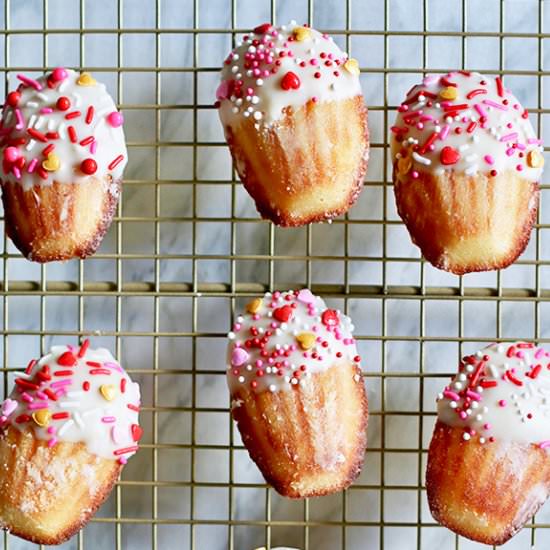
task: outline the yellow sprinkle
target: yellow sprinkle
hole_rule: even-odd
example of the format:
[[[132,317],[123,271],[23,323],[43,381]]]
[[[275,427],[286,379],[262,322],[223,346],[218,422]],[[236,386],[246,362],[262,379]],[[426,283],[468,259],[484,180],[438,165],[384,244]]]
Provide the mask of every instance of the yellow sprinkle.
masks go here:
[[[538,168],[543,166],[544,164],[544,159],[542,155],[536,150],[531,150],[527,155],[527,162],[530,167],[534,168]]]
[[[407,156],[408,157],[403,157],[398,160],[398,172],[400,175],[404,175],[408,173],[410,170],[412,166],[412,162],[411,157]]]
[[[47,409],[42,409],[35,411],[32,415],[33,420],[36,424],[41,427],[46,427],[49,425],[51,417],[51,412]]]
[[[457,92],[456,87],[450,86],[445,88],[440,91],[440,95],[443,99],[448,100],[452,100],[456,99],[457,95]]]
[[[247,304],[246,309],[247,313],[254,314],[258,312],[262,304],[262,300],[260,298],[256,298]]]
[[[77,85],[82,86],[92,86],[96,84],[96,80],[94,79],[90,73],[84,72],[83,71],[77,80]]]
[[[47,159],[42,162],[42,166],[45,170],[50,171],[56,171],[59,169],[60,165],[60,161],[58,156],[54,153],[49,153],[47,157]]]
[[[354,75],[358,75],[360,74],[359,65],[357,60],[353,58],[349,58],[344,64],[344,69]]]
[[[112,401],[116,396],[117,390],[116,386],[115,386],[111,384],[104,384],[100,386],[100,392],[104,399],[108,401]]]
[[[296,27],[293,32],[294,37],[296,41],[300,42],[305,40],[311,36],[311,30],[305,27]]]
[[[307,332],[297,334],[296,339],[302,350],[306,350],[310,349],[314,344],[316,340],[315,334]]]

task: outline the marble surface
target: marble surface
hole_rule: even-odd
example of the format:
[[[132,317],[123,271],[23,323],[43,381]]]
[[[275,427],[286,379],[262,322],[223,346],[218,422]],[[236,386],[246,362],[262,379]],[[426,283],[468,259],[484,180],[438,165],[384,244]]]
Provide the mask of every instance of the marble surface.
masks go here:
[[[550,11],[545,0],[539,25],[537,0],[504,0],[502,19],[498,0],[388,0],[387,29],[399,32],[435,31],[424,44],[421,36],[389,34],[386,44],[381,34],[334,35],[361,63],[363,89],[369,106],[372,149],[367,186],[348,218],[369,223],[335,224],[289,230],[271,229],[269,224],[237,220],[231,233],[231,217],[257,219],[253,203],[241,186],[231,186],[231,162],[212,103],[219,65],[231,46],[231,36],[217,33],[192,34],[181,29],[228,29],[234,20],[238,28],[250,28],[270,18],[272,3],[267,0],[199,0],[196,14],[193,0],[161,0],[157,6],[150,0],[90,1],[48,0],[48,17],[44,17],[42,0],[12,0],[6,10],[0,1],[2,26],[32,31],[0,37],[0,58],[10,67],[85,66],[106,82],[125,112],[130,155],[120,215],[94,259],[42,267],[18,258],[6,260],[9,280],[155,282],[270,283],[281,285],[336,284],[459,286],[459,278],[420,264],[407,234],[398,221],[392,190],[379,184],[390,171],[384,163],[384,98],[393,108],[419,76],[418,66],[438,71],[460,67],[491,71],[502,67],[513,72],[505,81],[528,108],[548,107],[550,87],[538,87],[537,77],[519,74],[527,70],[547,70],[549,41],[528,37],[499,39],[482,33],[504,32],[533,33],[550,28]],[[82,301],[70,295],[41,297],[34,295],[11,296],[4,301],[4,337],[0,341],[7,368],[19,368],[50,344],[77,340],[62,333],[75,330],[98,331],[92,343],[110,347],[143,386],[145,446],[125,469],[122,483],[98,514],[106,522],[95,522],[62,548],[117,548],[117,530],[111,518],[121,515],[120,548],[145,548],[219,550],[248,550],[265,545],[268,534],[272,544],[320,549],[471,549],[483,547],[461,539],[456,547],[454,534],[432,524],[424,493],[414,489],[424,477],[417,446],[429,444],[433,421],[434,402],[445,375],[454,369],[460,351],[470,352],[490,338],[549,338],[550,329],[545,322],[547,303],[515,302],[474,301],[410,300],[355,298],[348,301],[348,311],[357,326],[370,401],[369,450],[357,490],[304,503],[285,500],[260,485],[263,480],[243,449],[227,413],[228,399],[224,375],[225,335],[231,320],[231,301],[225,296],[163,294],[156,302],[150,294],[116,299],[111,292],[86,296]],[[306,20],[312,5],[314,26],[339,32],[346,28],[346,1],[280,0],[273,4],[277,21]],[[546,287],[548,267],[520,263],[500,273],[472,274],[462,279],[463,287]],[[356,31],[384,31],[384,1],[348,0],[349,24]],[[550,529],[537,529],[534,542],[527,528],[506,545],[506,549],[548,548]],[[546,228],[536,231],[522,260],[550,259],[550,240]],[[7,535],[4,547],[20,550],[35,547]],[[544,190],[539,223],[549,223],[548,199]],[[537,522],[550,522],[550,504],[537,515]],[[259,523],[267,517],[275,522],[269,532]],[[45,41],[40,33],[45,21],[52,32]],[[411,70],[389,74],[385,84],[383,68]],[[309,252],[317,258],[308,266],[303,257]],[[90,32],[79,38],[80,20]],[[462,350],[450,339],[465,337]],[[346,266],[344,241],[353,260]],[[248,257],[230,262],[231,252]],[[150,106],[161,103],[158,119]],[[149,520],[156,516],[160,521],[154,531]],[[224,523],[230,515],[235,522],[231,530]],[[155,453],[149,446],[156,438],[160,446]],[[334,306],[343,307],[343,300],[328,299]],[[463,27],[476,35],[460,37]],[[531,118],[538,128],[545,117]],[[119,38],[113,31],[120,24],[123,31]],[[155,263],[155,253],[169,256]],[[122,251],[120,264],[111,256]],[[545,138],[550,125],[539,129]],[[351,522],[345,531],[338,523]],[[392,337],[382,346],[382,335]],[[191,253],[201,258],[193,264]],[[7,252],[16,252],[8,241]]]

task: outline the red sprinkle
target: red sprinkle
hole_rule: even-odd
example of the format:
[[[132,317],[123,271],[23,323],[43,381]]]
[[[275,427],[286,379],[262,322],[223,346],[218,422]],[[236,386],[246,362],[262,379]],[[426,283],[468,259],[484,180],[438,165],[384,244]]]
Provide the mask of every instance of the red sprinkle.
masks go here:
[[[53,372],[53,376],[69,376],[73,375],[73,371],[69,370],[62,370],[58,371]]]
[[[45,366],[35,374],[42,381],[47,381],[51,380],[51,377],[49,367]]]
[[[301,82],[298,76],[294,72],[290,71],[284,75],[281,81],[281,85],[282,89],[287,91],[293,89],[291,90],[296,90],[300,88]]]
[[[85,120],[86,124],[90,124],[92,122],[94,115],[94,108],[93,106],[89,106],[89,107],[86,114]]]
[[[58,400],[58,398],[56,394],[49,388],[47,388],[43,390],[44,392],[51,400],[56,401]]]
[[[501,77],[499,76],[500,77],[496,77],[495,81],[496,79],[497,92],[500,97],[504,97],[504,89]]]
[[[527,375],[533,379],[536,379],[540,373],[542,369],[542,365],[541,364],[537,364]]]
[[[466,98],[470,100],[471,99],[472,99],[478,95],[485,94],[487,93],[487,90],[483,89],[475,89],[473,90],[467,94]]]
[[[57,100],[56,105],[57,108],[62,111],[65,111],[69,109],[71,105],[69,98],[62,96]]]
[[[31,371],[38,361],[36,359],[32,359],[25,370],[25,374],[30,374]]]
[[[81,112],[79,111],[74,111],[65,115],[65,119],[69,120],[72,119],[79,117],[81,114]]]
[[[41,166],[40,165],[37,169],[37,172],[40,177],[40,178],[45,180],[48,179],[48,172]]]
[[[136,424],[132,424],[131,427],[131,431],[133,440],[137,442],[141,439],[143,433],[143,429],[138,425]]]
[[[444,111],[446,112],[453,111],[457,111],[466,109],[470,106],[467,104],[450,104],[452,105],[447,105],[443,107]]]
[[[91,375],[100,375],[98,374],[110,375],[111,373],[112,372],[107,369],[92,369],[90,372]]]
[[[123,155],[119,155],[108,165],[108,169],[111,170],[113,170],[117,165],[121,163],[124,159]]]
[[[73,126],[69,126],[67,129],[69,136],[70,139],[72,143],[76,143],[78,140],[75,128]]]
[[[58,132],[52,131],[54,132],[48,132],[45,134],[48,139],[51,140],[55,140],[59,139],[59,135]]]
[[[512,371],[507,370],[505,373],[505,374],[509,381],[518,386],[523,386],[523,382],[515,377],[511,372]]]
[[[90,343],[89,339],[85,339],[81,346],[77,355],[80,358],[82,358],[85,354],[89,347]]]
[[[125,393],[126,385],[127,382],[125,378],[122,378],[120,382],[120,389],[121,393]]]
[[[70,415],[68,412],[58,412],[60,413],[56,413],[52,414],[52,419],[56,420],[67,419],[71,416]]]
[[[291,307],[287,305],[274,309],[273,313],[273,317],[277,320],[281,322],[286,322],[290,319],[291,319],[293,312]]]
[[[90,388],[90,382],[88,381],[84,381],[82,386],[84,391],[88,391]]]
[[[127,407],[131,410],[138,412],[140,411],[140,408],[137,406],[132,404],[128,404]]]
[[[15,383],[23,388],[34,390],[38,390],[39,389],[39,385],[31,382],[22,378],[15,378]]]
[[[514,356],[516,352],[516,348],[514,346],[510,346],[507,351],[506,354],[508,358],[510,358]]]
[[[46,142],[48,141],[48,138],[42,133],[33,128],[27,128],[27,133],[37,141]]]
[[[457,84],[448,80],[446,77],[442,77],[441,76],[440,81],[443,86],[450,87],[457,87]]]
[[[433,132],[419,150],[419,154],[423,154],[427,152],[429,148],[434,142],[437,138],[439,134],[438,132]]]
[[[322,323],[326,326],[337,326],[339,323],[339,319],[337,311],[331,309],[327,309],[322,313],[321,317]]]
[[[483,380],[480,382],[480,386],[484,388],[496,387],[498,385],[497,381],[493,380]]]
[[[31,418],[30,416],[25,414],[20,414],[15,420],[16,423],[22,423],[27,422],[31,420]]]
[[[137,451],[139,447],[137,446],[131,446],[129,447],[118,449],[114,451],[114,455],[118,456],[124,454],[132,452]]]
[[[55,144],[51,143],[43,149],[42,154],[45,158],[46,157],[54,150],[55,146]]]
[[[253,32],[256,34],[264,34],[268,32],[271,28],[273,26],[269,23],[265,23],[265,24],[260,25],[253,29]]]
[[[83,146],[85,146],[89,144],[93,141],[94,141],[94,137],[93,136],[89,136],[80,141],[80,145]]]
[[[477,126],[477,122],[472,121],[469,125],[468,124],[467,131],[468,133],[472,133],[475,129]]]
[[[102,368],[102,364],[98,362],[92,361],[87,361],[86,364],[88,366],[96,368]]]

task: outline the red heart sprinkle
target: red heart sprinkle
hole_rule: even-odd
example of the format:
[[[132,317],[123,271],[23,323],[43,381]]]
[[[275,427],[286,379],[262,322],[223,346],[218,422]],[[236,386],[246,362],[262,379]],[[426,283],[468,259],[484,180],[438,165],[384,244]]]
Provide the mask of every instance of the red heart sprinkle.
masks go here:
[[[138,425],[136,424],[132,424],[131,427],[131,431],[133,440],[137,442],[141,439],[143,433],[143,429]]]
[[[295,90],[299,89],[301,83],[299,78],[296,74],[289,70],[282,79],[281,84],[282,89],[287,90],[293,89]]]
[[[64,366],[73,366],[76,364],[77,360],[73,353],[69,351],[67,351],[62,354],[57,360],[57,364]]]
[[[336,326],[339,324],[339,320],[338,313],[337,311],[331,309],[327,309],[322,313],[321,317],[322,323],[326,326]]]
[[[460,153],[456,150],[449,146],[445,146],[441,151],[440,158],[442,165],[452,165],[456,163],[460,158]]]
[[[257,34],[264,34],[268,32],[271,28],[273,26],[269,23],[265,23],[265,24],[260,25],[255,28],[254,29],[254,33]]]
[[[281,322],[287,322],[292,316],[293,311],[291,307],[287,305],[275,309],[273,312],[273,315],[275,319]]]

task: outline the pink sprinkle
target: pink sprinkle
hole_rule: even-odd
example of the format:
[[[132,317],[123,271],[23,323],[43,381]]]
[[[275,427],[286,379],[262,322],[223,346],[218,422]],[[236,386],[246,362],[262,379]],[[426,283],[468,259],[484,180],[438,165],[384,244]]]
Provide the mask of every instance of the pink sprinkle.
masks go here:
[[[22,74],[18,74],[17,77],[20,81],[27,85],[32,87],[38,91],[42,91],[43,87],[39,82],[33,79]]]
[[[540,448],[543,449],[550,447],[550,440],[544,440],[546,441],[542,441],[539,445]]]
[[[118,462],[123,465],[127,464],[128,460],[124,457],[122,456],[118,458]]]
[[[516,356],[521,359],[523,359],[525,357],[525,353],[521,350],[520,350],[516,352]]]
[[[52,438],[48,440],[48,447],[52,447],[57,443],[57,439],[54,437],[52,437]]]
[[[419,172],[417,171],[413,171],[412,174],[413,179],[418,179],[419,175]]]
[[[44,107],[40,109],[40,113],[45,114],[49,114],[53,112],[53,109],[49,107]]]
[[[476,392],[471,390],[467,390],[466,395],[472,399],[476,401],[478,401],[481,399],[481,395],[480,394]]]
[[[523,151],[527,148],[526,147],[525,145],[520,143],[516,143],[516,148],[522,151]]]
[[[506,150],[506,152],[507,156],[511,156],[515,153],[515,149],[511,147]]]
[[[44,392],[40,391],[36,391],[36,396],[41,399],[46,400],[50,399],[49,398]]]
[[[519,164],[516,166],[516,170],[521,172],[522,170],[523,172],[523,165]]]
[[[527,141],[528,144],[542,144],[542,140],[535,138],[529,138]]]
[[[517,132],[513,132],[513,133],[508,134],[501,137],[500,140],[502,142],[506,142],[516,140],[518,136]]]
[[[535,358],[538,359],[542,356],[544,355],[544,350],[542,348],[538,348],[534,355]]]
[[[48,403],[46,402],[40,401],[42,402],[34,402],[27,405],[27,408],[30,410],[44,409],[48,408]]]
[[[272,322],[270,325],[271,328],[276,329],[278,325],[277,324],[276,322]]]
[[[113,416],[105,416],[101,418],[101,421],[104,423],[112,423],[116,421],[116,418]]]
[[[507,107],[495,102],[491,100],[486,99],[482,101],[484,104],[500,110],[507,111],[508,109]]]
[[[73,382],[72,381],[71,379],[63,379],[65,380],[61,380],[51,383],[51,387],[54,388],[62,387],[63,386],[69,385]]]
[[[494,164],[494,160],[493,156],[489,155],[485,155],[484,158],[487,164],[492,165]]]
[[[49,426],[47,429],[47,433],[52,434],[56,432],[56,428],[53,426]]]
[[[447,123],[441,130],[439,134],[439,136],[441,140],[445,140],[446,139],[448,135],[450,130],[450,127]]]
[[[489,423],[485,423],[483,426],[483,427],[485,430],[489,430],[491,428],[491,424]]]
[[[19,130],[23,129],[24,125],[24,121],[20,110],[19,109],[15,109],[15,114],[17,122],[15,127],[18,131]]]
[[[500,407],[505,407],[506,405],[506,401],[503,399],[502,399],[498,401],[498,403]]]
[[[115,424],[111,429],[111,437],[114,443],[118,445],[120,442],[120,441],[118,437],[118,432],[117,427]]]
[[[487,113],[480,104],[475,104],[474,107],[480,116],[487,118]]]
[[[468,415],[467,414],[465,411],[460,411],[459,415],[462,420],[465,420],[466,419]]]
[[[16,178],[19,179],[21,178],[21,174],[20,170],[17,166],[13,166],[12,169],[13,172]]]
[[[35,399],[26,392],[23,392],[22,395],[23,400],[24,400],[29,403],[32,403],[34,400]]]
[[[446,390],[443,392],[443,396],[454,401],[458,401],[460,398],[460,397],[457,393],[450,390]]]
[[[27,172],[29,173],[33,173],[38,161],[36,158],[33,158],[29,163],[27,167]]]

